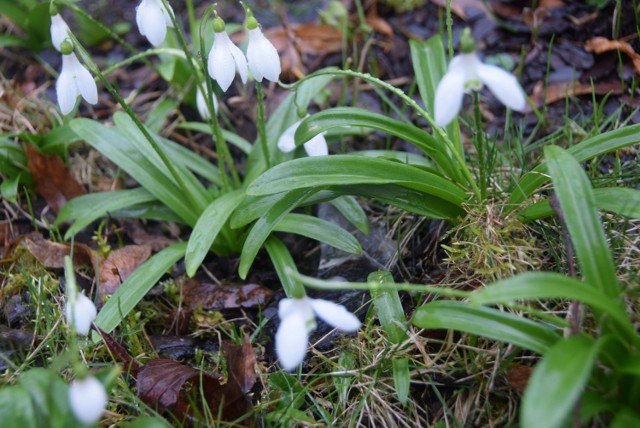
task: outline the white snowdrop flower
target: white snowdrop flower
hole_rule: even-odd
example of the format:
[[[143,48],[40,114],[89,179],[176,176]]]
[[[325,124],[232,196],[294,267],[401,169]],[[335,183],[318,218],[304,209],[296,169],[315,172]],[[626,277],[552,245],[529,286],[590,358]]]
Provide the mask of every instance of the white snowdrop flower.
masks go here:
[[[89,104],[96,104],[98,100],[96,83],[90,73],[79,61],[75,53],[62,56],[62,68],[56,83],[56,92],[59,106],[63,116],[72,111],[78,96],[82,96]]]
[[[479,90],[485,84],[492,92],[505,106],[517,111],[523,111],[526,107],[526,100],[524,91],[514,75],[497,66],[482,63],[476,53],[471,31],[467,28],[463,32],[460,39],[461,53],[452,59],[445,74],[436,89],[435,100],[435,121],[437,125],[444,126],[451,122],[455,117],[460,109],[464,93],[473,90]]]
[[[50,29],[51,39],[52,43],[57,51],[62,52],[62,44],[66,39],[70,39],[68,33],[70,30],[68,26],[60,14],[56,14],[51,17],[51,24]]]
[[[246,24],[248,29],[249,39],[247,50],[247,54],[248,66],[255,80],[259,82],[264,78],[273,82],[278,82],[281,71],[281,67],[280,58],[276,48],[264,35],[259,26],[257,20],[253,17],[248,17]]]
[[[83,423],[89,425],[96,423],[99,420],[105,409],[108,401],[108,397],[105,389],[102,383],[94,377],[88,377],[81,380],[74,380],[71,384],[69,390],[69,398],[71,410],[76,418]]]
[[[169,4],[168,12],[161,0],[143,0],[136,9],[136,21],[140,33],[147,38],[154,47],[160,46],[165,40],[167,32],[167,27],[173,28],[173,24],[171,18],[174,14],[173,10]]]
[[[308,141],[304,143],[304,148],[308,156],[321,156],[328,155],[328,146],[325,138],[324,133],[320,133]],[[277,146],[282,152],[287,153],[291,152],[296,148],[295,141],[295,133],[302,121],[300,120],[295,123],[285,130],[283,134],[279,138],[277,142]]]
[[[247,66],[247,61],[241,50],[235,46],[224,29],[225,27],[224,21],[220,18],[216,17],[213,24],[215,35],[213,44],[208,56],[208,71],[210,76],[216,81],[223,91],[227,90],[231,84],[237,71],[240,76],[243,83],[246,83],[248,71]]]
[[[74,305],[67,302],[65,310],[66,318],[68,324],[73,326],[77,333],[84,336],[87,336],[90,330],[91,326],[97,315],[97,310],[93,302],[88,297],[83,294],[78,293]]]
[[[207,120],[211,119],[211,115],[209,109],[207,105],[206,98],[201,90],[199,85],[196,90],[196,105],[199,113],[203,120]],[[218,107],[218,103],[215,94],[212,98],[214,113],[217,113]],[[207,93],[207,89],[205,85],[204,87],[205,93]]]
[[[303,360],[308,346],[309,334],[316,327],[315,316],[317,316],[330,325],[342,331],[351,333],[355,332],[360,328],[361,324],[357,317],[348,311],[345,307],[326,300],[306,297],[299,299],[284,298],[280,301],[278,313],[281,321],[275,337],[276,353],[283,369],[289,371],[294,370]]]

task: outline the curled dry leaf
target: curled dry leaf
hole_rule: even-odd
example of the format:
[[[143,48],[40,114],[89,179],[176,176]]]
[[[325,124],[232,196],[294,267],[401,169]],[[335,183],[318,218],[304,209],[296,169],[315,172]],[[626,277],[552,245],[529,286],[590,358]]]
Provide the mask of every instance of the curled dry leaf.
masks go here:
[[[544,103],[549,104],[564,100],[568,96],[577,96],[595,93],[597,95],[605,95],[609,93],[618,94],[623,94],[623,88],[620,81],[606,82],[593,85],[586,83],[581,83],[577,81],[559,82],[550,84],[545,88],[543,82],[538,82],[534,87],[531,99],[538,108]]]
[[[636,53],[630,44],[621,40],[610,40],[603,37],[595,37],[585,42],[585,50],[598,54],[614,50],[619,50],[621,51],[631,58],[636,74],[640,75],[640,55]]]
[[[81,185],[69,172],[64,163],[58,156],[46,156],[42,154],[32,145],[27,146],[28,167],[33,177],[35,184],[36,192],[43,197],[52,210],[58,213],[64,204],[69,200],[86,193],[85,189]]]
[[[98,292],[99,297],[113,294],[122,283],[132,274],[134,270],[148,259],[151,254],[151,247],[144,245],[130,245],[114,251],[105,259],[101,261],[99,270],[100,274],[100,284]]]
[[[28,235],[23,235],[18,237],[12,241],[11,252],[15,252],[18,247],[24,247],[35,257],[37,261],[47,268],[64,268],[64,257],[72,254],[72,248],[70,244],[66,243],[58,243],[47,240],[37,233],[33,233]],[[95,257],[92,249],[87,245],[75,242],[73,246],[73,262],[74,266],[90,266],[94,267]]]
[[[264,305],[271,299],[273,292],[266,288],[256,284],[232,285],[219,285],[208,283],[202,283],[195,279],[186,279],[183,285],[183,295],[185,305],[195,310],[199,307],[206,310],[216,310],[240,308],[255,308],[259,306]]]
[[[223,343],[223,348],[225,352],[227,360],[227,366],[229,377],[229,382],[235,383],[239,391],[243,393],[249,392],[255,384],[256,380],[256,373],[255,368],[257,363],[255,354],[249,340],[249,336],[245,333],[243,344],[239,345],[228,343]]]

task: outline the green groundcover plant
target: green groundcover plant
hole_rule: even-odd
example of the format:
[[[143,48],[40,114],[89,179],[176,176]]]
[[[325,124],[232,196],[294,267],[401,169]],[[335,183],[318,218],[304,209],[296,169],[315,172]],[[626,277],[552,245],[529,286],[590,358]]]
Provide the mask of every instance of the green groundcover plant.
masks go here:
[[[187,275],[194,276],[208,253],[239,256],[238,276],[245,279],[260,249],[266,249],[287,297],[280,302],[281,325],[276,336],[276,349],[282,368],[293,371],[303,361],[316,316],[347,332],[357,331],[361,322],[341,305],[306,296],[305,286],[370,289],[379,320],[394,345],[406,339],[406,322],[398,290],[433,292],[463,300],[439,299],[419,307],[411,320],[417,327],[454,329],[506,342],[542,355],[522,401],[522,426],[560,426],[574,409],[583,422],[604,413],[618,423],[638,420],[638,336],[624,306],[624,297],[598,216],[598,209],[639,219],[640,192],[619,187],[593,189],[580,163],[639,142],[640,125],[628,126],[595,135],[565,150],[547,146],[544,161],[518,176],[499,194],[491,190],[496,154],[483,129],[476,91],[484,85],[507,107],[521,112],[527,108],[526,97],[516,78],[504,69],[480,61],[468,30],[462,34],[460,53],[448,62],[441,36],[409,43],[421,104],[403,91],[369,74],[332,68],[320,70],[287,87],[291,92],[269,117],[265,116],[263,79],[278,83],[281,68],[276,49],[265,37],[250,8],[244,4],[248,37],[246,56],[229,38],[227,25],[212,4],[198,21],[188,0],[190,41],[167,0],[143,0],[137,7],[136,25],[153,47],[102,71],[63,19],[59,11],[66,7],[88,19],[93,19],[71,2],[52,2],[40,11],[50,17],[50,42],[62,56],[62,67],[55,85],[61,116],[60,127],[69,141],[84,140],[139,183],[141,187],[78,197],[64,206],[55,223],[73,222],[64,235],[67,240],[96,220],[105,216],[170,220],[190,228],[189,240],[163,249],[136,270],[108,300],[94,321],[106,333],[114,330],[174,263],[184,257]],[[290,252],[274,232],[297,233],[354,254],[362,251],[358,240],[343,228],[319,218],[294,210],[330,201],[359,231],[368,232],[367,216],[355,197],[375,200],[427,218],[442,219],[455,226],[475,207],[493,202],[504,206],[504,213],[526,222],[554,215],[543,189],[550,181],[559,202],[581,272],[581,280],[556,273],[528,273],[507,278],[475,293],[418,285],[394,284],[387,272],[376,272],[363,284],[323,282],[299,274]],[[203,121],[180,123],[181,128],[210,134],[216,147],[215,163],[160,135],[159,118],[151,117],[144,123],[107,77],[113,70],[152,56],[160,57],[159,74],[170,84],[192,95]],[[340,106],[307,115],[314,96],[333,79],[362,80],[400,101],[418,119],[415,123],[355,107]],[[221,126],[217,97],[228,90],[237,73],[244,85],[252,76],[257,94],[256,121],[258,136],[254,143]],[[573,299],[591,310],[598,334],[585,331],[563,334],[566,323],[557,317],[517,316],[494,307],[528,299]],[[326,137],[381,131],[413,145],[419,155],[394,150],[354,152],[328,155]],[[79,97],[91,105],[98,102],[95,78],[123,108],[107,123],[73,116]],[[470,121],[478,166],[470,166],[462,143],[461,122],[457,117],[465,92],[474,94],[474,118]],[[398,400],[407,401],[411,375],[406,358],[392,361]],[[3,149],[12,189],[1,189],[14,194],[22,172],[14,165],[20,150],[7,141],[7,150],[16,151],[9,162]],[[27,394],[28,385],[19,382],[11,399]],[[87,299],[71,290],[71,306]],[[296,158],[293,149],[302,145],[309,156]],[[93,424],[95,416],[74,414],[77,419]],[[102,391],[97,383],[88,379],[88,390]],[[86,318],[82,310],[69,323]],[[75,324],[75,331],[82,335],[86,329]]]

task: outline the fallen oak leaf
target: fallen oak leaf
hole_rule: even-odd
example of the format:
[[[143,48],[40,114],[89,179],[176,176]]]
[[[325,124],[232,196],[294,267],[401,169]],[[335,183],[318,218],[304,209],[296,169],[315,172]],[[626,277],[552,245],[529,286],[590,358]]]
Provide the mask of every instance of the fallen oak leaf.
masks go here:
[[[151,247],[146,245],[129,245],[111,252],[106,259],[102,259],[99,267],[100,277],[100,284],[98,290],[98,295],[100,299],[104,296],[113,294],[117,289],[134,271],[138,267],[150,257],[151,253]]]
[[[599,54],[614,50],[619,50],[629,56],[633,63],[636,74],[640,75],[640,55],[636,53],[630,44],[625,41],[619,40],[610,40],[603,37],[595,37],[585,42],[585,50]]]
[[[42,154],[32,145],[27,145],[27,165],[34,179],[36,192],[43,197],[54,212],[58,213],[64,204],[69,200],[87,193],[83,187],[69,172],[61,158],[57,156],[47,156]]]

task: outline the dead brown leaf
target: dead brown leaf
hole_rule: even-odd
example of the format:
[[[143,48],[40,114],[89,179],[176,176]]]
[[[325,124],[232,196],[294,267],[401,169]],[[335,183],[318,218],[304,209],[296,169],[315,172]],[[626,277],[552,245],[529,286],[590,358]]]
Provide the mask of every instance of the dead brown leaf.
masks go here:
[[[570,82],[559,82],[550,84],[545,88],[543,82],[538,82],[534,87],[531,98],[537,107],[541,107],[543,103],[550,104],[563,100],[568,96],[577,96],[595,93],[597,95],[605,95],[609,93],[618,94],[623,94],[623,87],[619,81],[607,82],[599,83],[594,85],[582,83],[575,81]]]
[[[265,31],[265,35],[274,45],[278,51],[281,57],[282,73],[289,78],[300,78],[304,76],[307,71],[302,59],[302,55],[314,55],[319,56],[342,51],[342,33],[333,26],[323,24],[307,23],[306,24],[290,25],[286,29],[282,27],[275,27]]]
[[[128,222],[126,224],[127,235],[132,239],[135,244],[148,246],[155,252],[159,251],[168,246],[178,242],[176,239],[169,238],[160,234],[150,234],[136,223]]]
[[[242,307],[247,308],[254,308],[265,304],[272,297],[273,293],[271,290],[256,284],[232,285],[219,285],[208,283],[202,283],[195,279],[187,279],[183,285],[183,295],[185,305],[195,310],[199,307],[206,310],[213,310],[230,309]]]
[[[69,200],[86,193],[85,189],[82,186],[69,172],[61,159],[57,156],[46,156],[40,153],[36,148],[31,145],[27,145],[28,167],[34,179],[36,191],[39,195],[43,197],[52,210],[58,213],[64,204]]]
[[[484,0],[451,0],[450,5],[451,11],[463,20],[467,20],[469,16],[468,11],[472,9],[476,10],[480,10],[484,12],[485,17],[492,19],[493,18],[491,14],[485,5]],[[435,4],[442,7],[446,7],[447,0],[430,0]]]
[[[223,347],[227,358],[227,365],[230,381],[236,384],[240,392],[245,393],[249,392],[255,384],[256,380],[256,372],[255,368],[257,363],[254,351],[249,341],[249,336],[245,333],[243,345],[237,345],[229,343],[225,343]]]
[[[519,365],[513,365],[508,369],[507,376],[507,380],[510,386],[514,388],[517,391],[522,394],[526,388],[527,384],[532,372],[532,368],[527,366]]]
[[[19,246],[24,246],[36,259],[40,263],[47,268],[64,268],[64,257],[71,254],[71,245],[67,243],[58,243],[47,240],[37,233],[17,237],[12,243],[13,252]],[[74,266],[90,266],[94,267],[95,257],[92,249],[86,245],[75,242],[73,248],[73,262]]]
[[[366,19],[366,23],[376,32],[391,39],[393,38],[394,34],[393,28],[391,26],[384,18],[380,18],[375,7],[371,7],[367,12]]]
[[[636,74],[640,75],[640,55],[635,52],[630,44],[625,41],[619,40],[610,40],[603,37],[595,37],[585,42],[585,50],[599,54],[614,50],[619,50],[621,51],[631,58]]]
[[[565,5],[564,1],[560,0],[541,0],[538,6],[538,7],[542,8],[551,9],[564,7]]]
[[[100,264],[100,286],[98,292],[99,297],[113,294],[117,289],[133,272],[138,267],[150,257],[151,253],[151,247],[146,245],[130,245],[114,251],[107,258],[102,260]]]

